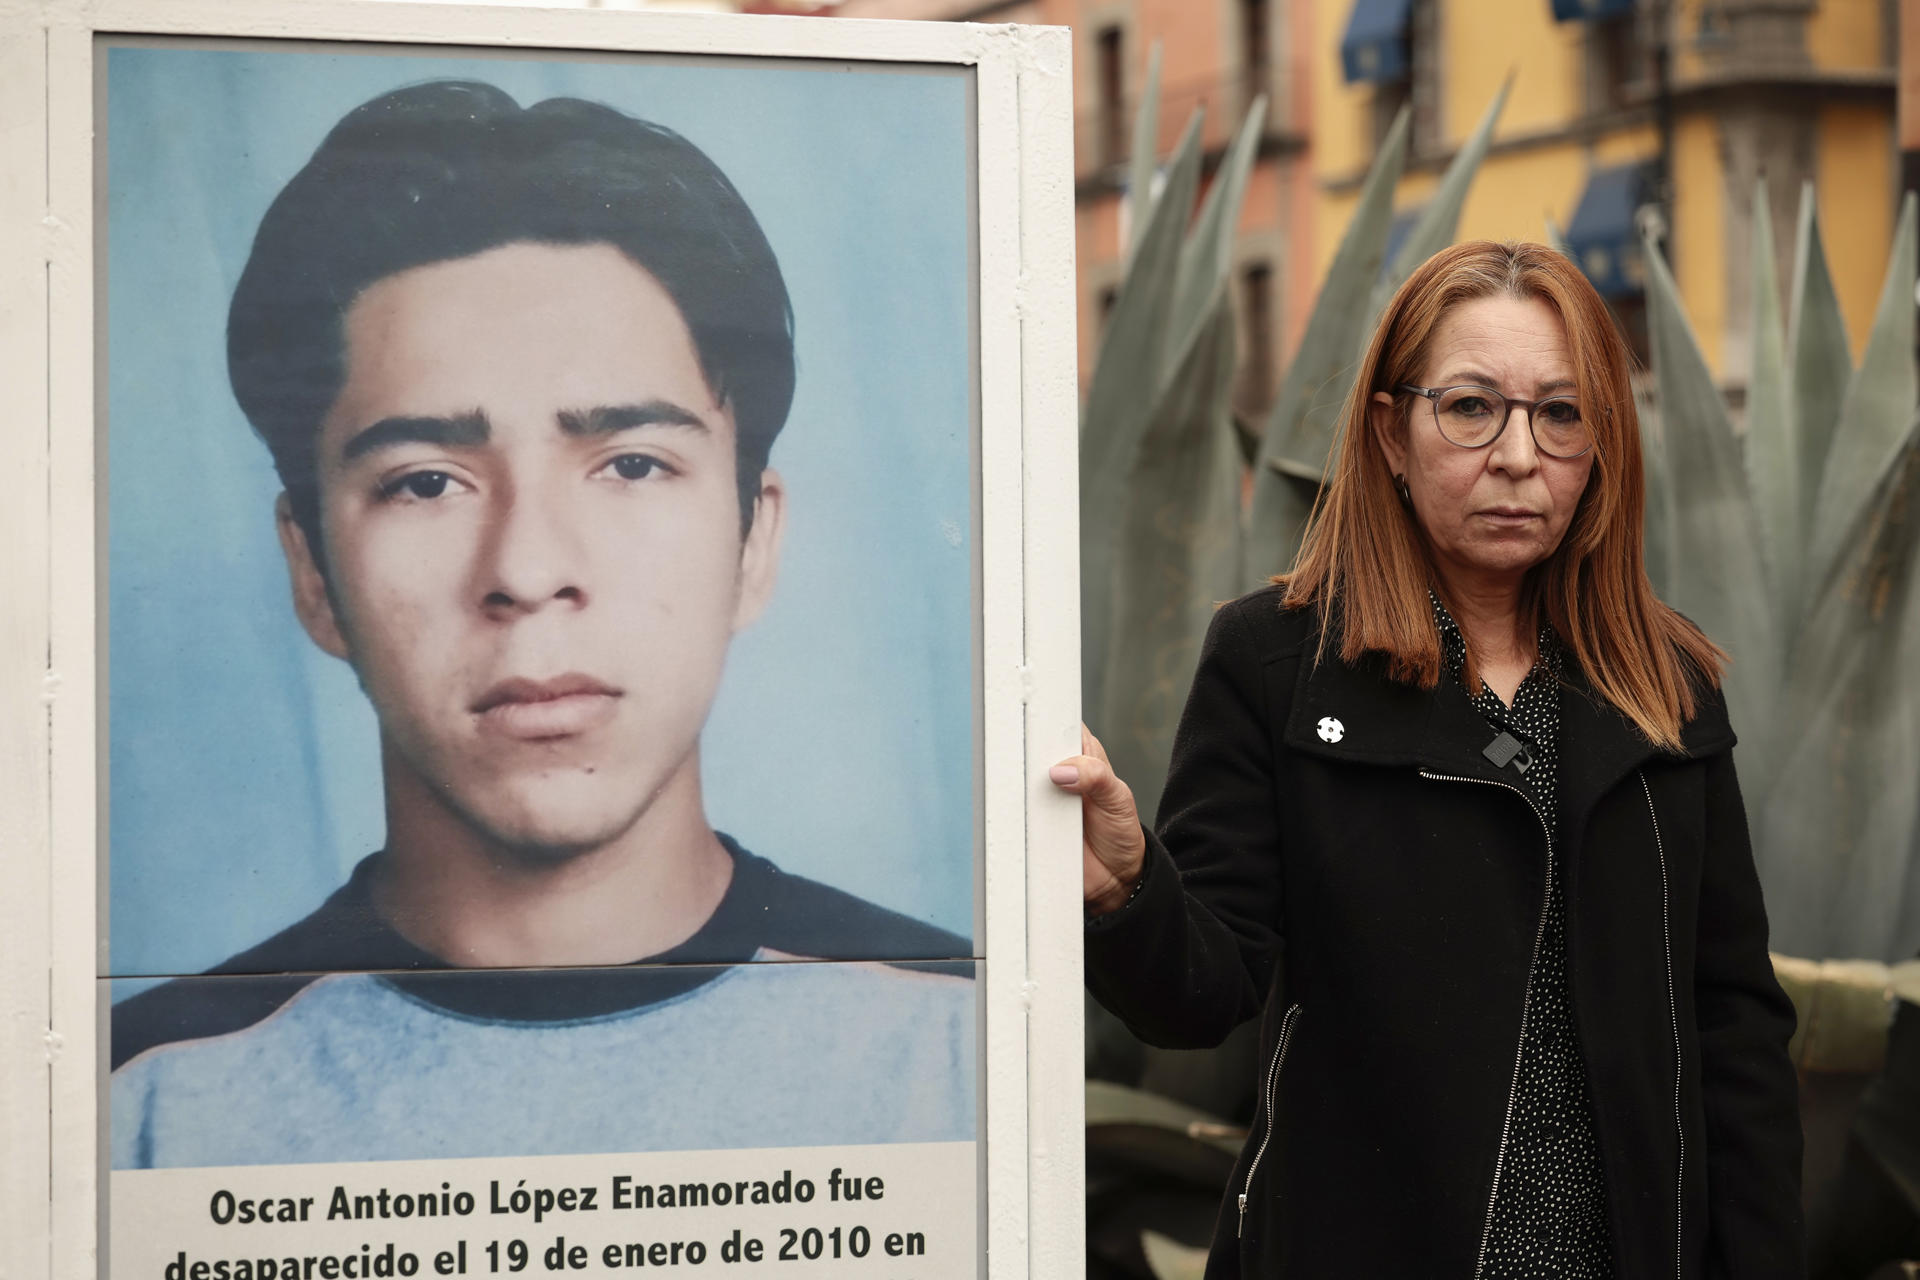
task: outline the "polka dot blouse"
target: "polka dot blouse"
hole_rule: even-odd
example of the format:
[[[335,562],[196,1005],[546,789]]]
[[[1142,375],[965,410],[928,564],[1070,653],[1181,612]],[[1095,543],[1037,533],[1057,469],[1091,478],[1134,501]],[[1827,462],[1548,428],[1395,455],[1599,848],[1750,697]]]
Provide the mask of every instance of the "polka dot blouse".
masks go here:
[[[1565,899],[1557,865],[1549,858],[1545,917],[1529,982],[1509,1135],[1499,1169],[1482,1275],[1487,1280],[1581,1280],[1612,1275],[1604,1180],[1569,991]],[[1533,762],[1522,775],[1511,766],[1503,770],[1534,804],[1551,831],[1555,826],[1560,673],[1562,658],[1557,638],[1543,625],[1537,659],[1508,706],[1485,684],[1470,701],[1492,728],[1512,733],[1527,746]],[[1466,648],[1458,626],[1436,596],[1432,600],[1448,675],[1461,682]]]

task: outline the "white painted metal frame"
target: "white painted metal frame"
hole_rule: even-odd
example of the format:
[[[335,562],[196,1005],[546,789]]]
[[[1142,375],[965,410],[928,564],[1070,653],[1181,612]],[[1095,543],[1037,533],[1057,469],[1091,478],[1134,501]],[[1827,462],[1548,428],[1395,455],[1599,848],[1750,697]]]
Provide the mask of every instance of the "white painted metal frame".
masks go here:
[[[0,1280],[94,1275],[100,1197],[97,856],[101,765],[94,334],[93,48],[95,35],[136,34],[769,56],[968,65],[976,69],[982,506],[986,994],[984,1272],[995,1280],[1083,1275],[1083,1138],[1078,807],[1046,784],[1045,764],[1078,750],[1077,536],[1070,47],[1064,28],[303,0],[244,5],[213,0],[0,0],[0,449],[10,479],[0,509],[0,1091]]]

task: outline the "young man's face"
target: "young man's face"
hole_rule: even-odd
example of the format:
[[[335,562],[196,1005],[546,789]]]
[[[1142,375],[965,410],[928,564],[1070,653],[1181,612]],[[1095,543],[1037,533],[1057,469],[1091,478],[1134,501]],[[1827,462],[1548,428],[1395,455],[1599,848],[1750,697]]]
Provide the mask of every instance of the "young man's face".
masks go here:
[[[698,737],[716,690],[730,636],[762,609],[773,582],[784,496],[772,471],[743,545],[737,494],[735,420],[709,389],[684,319],[660,283],[613,247],[516,244],[390,276],[366,289],[345,314],[345,383],[320,432],[318,464],[330,593],[284,508],[281,524],[302,622],[319,645],[352,663],[380,718],[388,758],[484,836],[531,856],[567,856],[622,836],[670,784],[697,781]]]

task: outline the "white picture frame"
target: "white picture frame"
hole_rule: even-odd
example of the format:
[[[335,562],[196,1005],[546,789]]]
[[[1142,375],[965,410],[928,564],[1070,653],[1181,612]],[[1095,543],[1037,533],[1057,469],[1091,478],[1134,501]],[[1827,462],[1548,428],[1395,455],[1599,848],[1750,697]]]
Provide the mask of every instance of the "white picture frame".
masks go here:
[[[1073,870],[1079,807],[1046,784],[1044,765],[1077,750],[1079,712],[1075,365],[1069,35],[1055,28],[309,0],[253,6],[205,0],[32,0],[0,9],[0,400],[13,498],[0,506],[0,583],[8,602],[1,639],[0,838],[10,889],[0,896],[0,1200],[0,1271],[19,1276],[94,1276],[105,1231],[102,809],[106,792],[104,457],[95,411],[103,382],[96,359],[96,42],[121,37],[716,56],[959,66],[973,75],[978,431],[977,524],[981,864],[977,937],[984,948],[980,1081],[979,1273],[1000,1280],[1081,1274],[1084,1247],[1080,904]]]

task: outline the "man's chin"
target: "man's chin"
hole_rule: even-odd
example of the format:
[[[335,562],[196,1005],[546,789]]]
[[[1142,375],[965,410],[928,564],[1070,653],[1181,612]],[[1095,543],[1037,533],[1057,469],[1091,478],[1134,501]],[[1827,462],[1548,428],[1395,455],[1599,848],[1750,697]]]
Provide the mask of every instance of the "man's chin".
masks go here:
[[[638,771],[607,768],[603,762],[592,768],[473,772],[455,784],[429,783],[424,789],[446,814],[455,818],[486,846],[530,868],[552,866],[578,860],[629,838],[646,813],[659,813],[664,786]]]
[[[633,826],[634,814],[586,816],[575,811],[562,815],[469,813],[468,822],[492,845],[528,867],[556,866],[589,855],[614,843]]]

